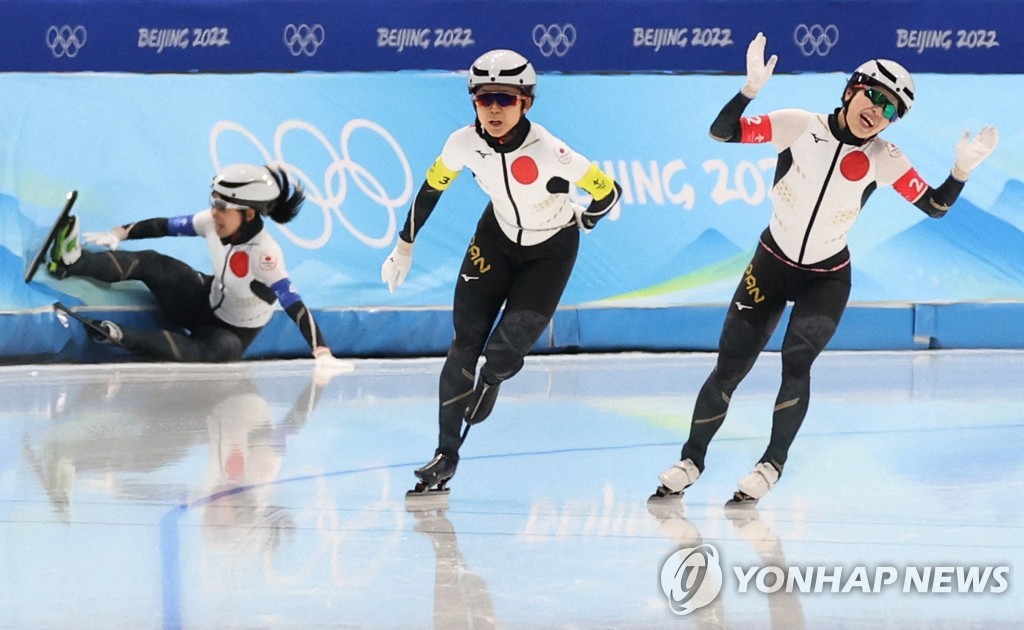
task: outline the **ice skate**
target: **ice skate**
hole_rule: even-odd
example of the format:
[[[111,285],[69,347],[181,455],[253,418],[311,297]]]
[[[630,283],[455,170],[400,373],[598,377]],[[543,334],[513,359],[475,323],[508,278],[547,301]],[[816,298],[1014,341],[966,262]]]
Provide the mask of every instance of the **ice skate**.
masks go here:
[[[56,302],[53,306],[58,320],[65,328],[69,327],[68,316],[85,325],[91,338],[96,341],[116,345],[120,345],[123,338],[123,332],[119,325],[113,322],[105,320],[94,320],[82,316],[60,302]]]
[[[61,212],[54,222],[40,246],[31,259],[26,269],[23,282],[27,283],[31,282],[36,272],[45,260],[49,264],[52,254],[52,246],[57,238],[58,233],[67,221],[73,206],[77,198],[77,191],[71,191],[67,196],[66,202]]]
[[[761,462],[756,465],[752,471],[738,482],[738,489],[730,500],[726,503],[726,507],[733,507],[754,506],[756,502],[771,490],[780,477],[780,472],[776,467],[767,462]]]
[[[413,489],[406,493],[407,498],[441,494],[448,495],[447,483],[455,474],[457,467],[457,461],[445,454],[437,454],[432,460],[422,467],[414,471],[415,476],[420,480]]]
[[[64,269],[78,261],[82,252],[79,237],[79,223],[77,217],[70,214],[62,220],[58,227],[53,242],[47,267],[49,273],[61,277]]]
[[[658,475],[661,484],[648,499],[652,500],[681,497],[684,491],[698,479],[701,473],[691,459],[687,458],[678,462]]]
[[[748,508],[753,509],[756,505],[759,499],[753,497],[741,491],[737,490],[729,500],[725,504],[725,509],[739,509]]]
[[[488,384],[481,375],[474,390],[471,395],[465,411],[464,416],[466,423],[470,425],[476,424],[483,421],[490,415],[496,401],[500,386],[500,382],[495,384]]]

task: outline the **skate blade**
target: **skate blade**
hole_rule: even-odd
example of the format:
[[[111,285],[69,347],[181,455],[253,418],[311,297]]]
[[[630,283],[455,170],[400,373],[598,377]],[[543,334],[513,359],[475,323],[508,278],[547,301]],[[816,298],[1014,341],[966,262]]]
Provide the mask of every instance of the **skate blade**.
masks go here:
[[[406,492],[406,512],[421,512],[447,508],[449,503],[449,498],[450,490],[446,487],[442,486],[430,488],[420,481],[415,488]]]
[[[664,485],[660,485],[656,490],[648,499],[648,501],[671,500],[675,500],[679,499],[683,496],[685,489],[678,491],[672,491]]]
[[[728,509],[749,509],[755,507],[759,499],[754,498],[740,491],[734,492],[734,496],[725,503],[724,507]]]
[[[439,510],[446,510],[449,506],[449,492],[447,489],[442,491],[432,491],[418,492],[411,490],[406,493],[405,510],[408,513],[422,513],[433,512]]]

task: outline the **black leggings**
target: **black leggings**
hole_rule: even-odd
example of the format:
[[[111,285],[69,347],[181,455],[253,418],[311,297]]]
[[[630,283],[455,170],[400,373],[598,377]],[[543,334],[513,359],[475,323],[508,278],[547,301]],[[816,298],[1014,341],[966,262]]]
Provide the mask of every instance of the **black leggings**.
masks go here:
[[[515,245],[501,231],[489,207],[481,218],[461,266],[455,290],[453,310],[454,336],[441,372],[439,387],[439,444],[436,452],[457,459],[466,400],[473,391],[477,361],[482,354],[485,360],[479,377],[493,384],[509,379],[522,368],[525,356],[537,341],[551,320],[574,266],[579,244],[579,230],[574,226],[565,228],[543,243],[531,246]],[[504,303],[504,311],[495,327],[495,322]]]
[[[781,471],[808,409],[811,365],[833,336],[847,303],[851,286],[848,250],[816,265],[821,269],[797,268],[783,261],[762,244],[758,248],[734,294],[721,333],[717,363],[698,395],[691,422],[690,435],[682,450],[682,459],[690,458],[700,471],[704,469],[706,453],[710,442],[725,418],[733,392],[752,367],[777,326],[788,300],[794,303],[782,347],[782,380],[775,404],[770,442],[759,462],[770,462]]]
[[[97,253],[83,253],[80,259],[66,269],[66,276],[83,276],[109,283],[138,279],[149,288],[166,316],[176,326],[187,329],[187,333],[165,330],[143,330],[120,326],[124,334],[120,344],[126,348],[159,360],[190,362],[218,362],[238,360],[259,332],[260,328],[242,328],[229,325],[216,317],[209,303],[209,293],[212,277],[198,272],[179,260],[150,250],[136,252],[128,251],[112,251]]]

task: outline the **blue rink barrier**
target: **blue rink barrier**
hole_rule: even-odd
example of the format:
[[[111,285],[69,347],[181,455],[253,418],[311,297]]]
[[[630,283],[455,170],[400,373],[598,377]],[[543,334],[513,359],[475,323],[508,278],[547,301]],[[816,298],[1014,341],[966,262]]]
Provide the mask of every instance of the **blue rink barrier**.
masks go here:
[[[1024,302],[997,303],[907,304],[850,304],[828,350],[887,350],[981,348],[990,349],[1024,349]],[[727,305],[697,305],[654,308],[599,308],[573,307],[560,309],[534,348],[533,353],[637,351],[715,351]],[[452,336],[451,309],[438,307],[401,309],[329,309],[313,311],[335,355],[351,357],[375,357],[444,356]],[[91,341],[82,326],[61,327],[49,309],[28,312],[0,314],[0,364],[73,362],[80,363],[122,362],[141,360],[121,349]],[[278,312],[245,354],[248,359],[308,358],[309,350],[293,322],[282,312]],[[155,311],[134,309],[81,309],[82,314],[98,319],[110,319],[131,326],[151,328],[159,324]],[[766,349],[779,351],[788,321],[788,309]]]
[[[1023,324],[1024,306],[1018,302],[993,302],[989,303],[957,303],[937,305],[927,304],[915,307],[915,336],[928,342],[926,347],[947,349],[956,348],[1024,348],[1024,328]]]
[[[477,0],[301,0],[160,0],[0,0],[0,72],[186,72],[464,70],[469,61],[491,47],[515,48],[530,57],[541,72],[744,72],[743,50],[756,33],[763,30],[783,59],[778,72],[847,72],[865,59],[880,57],[898,60],[920,72],[961,73],[1016,73],[1024,67],[1024,3],[1013,0],[839,0],[773,0],[767,3],[736,0],[519,0],[484,2]]]

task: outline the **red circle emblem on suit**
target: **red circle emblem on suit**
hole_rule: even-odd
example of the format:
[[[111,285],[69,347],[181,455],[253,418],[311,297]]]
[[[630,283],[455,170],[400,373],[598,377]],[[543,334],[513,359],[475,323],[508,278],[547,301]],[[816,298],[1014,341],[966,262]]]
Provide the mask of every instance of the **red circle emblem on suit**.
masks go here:
[[[840,170],[842,175],[849,181],[858,181],[866,175],[871,161],[863,151],[855,151],[846,155],[840,162]]]
[[[230,256],[229,265],[234,275],[240,278],[246,277],[249,271],[249,257],[247,252],[241,251],[236,251]]]
[[[536,162],[530,156],[522,156],[513,161],[511,168],[512,174],[516,181],[525,185],[531,184],[537,180],[539,173]]]

